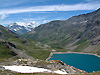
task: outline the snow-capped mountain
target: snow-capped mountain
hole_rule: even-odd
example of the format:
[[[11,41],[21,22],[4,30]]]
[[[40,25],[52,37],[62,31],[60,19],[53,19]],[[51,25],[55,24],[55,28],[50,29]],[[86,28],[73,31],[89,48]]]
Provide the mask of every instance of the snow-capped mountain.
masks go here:
[[[21,35],[26,33],[30,31],[35,28],[35,27],[39,25],[39,22],[37,25],[37,22],[36,24],[34,20],[34,22],[30,22],[26,23],[22,22],[17,22],[11,23],[11,24],[6,26],[6,28],[7,28],[12,31],[16,33],[17,34]]]

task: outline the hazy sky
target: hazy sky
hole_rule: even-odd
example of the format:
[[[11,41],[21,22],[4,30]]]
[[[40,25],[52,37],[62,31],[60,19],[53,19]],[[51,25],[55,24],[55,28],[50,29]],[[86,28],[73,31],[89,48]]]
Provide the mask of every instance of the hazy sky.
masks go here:
[[[7,25],[14,22],[34,22],[36,24],[40,24],[48,22],[52,20],[65,20],[73,16],[77,15],[91,12],[99,8],[100,6],[100,0],[0,0],[0,24],[5,25]]]

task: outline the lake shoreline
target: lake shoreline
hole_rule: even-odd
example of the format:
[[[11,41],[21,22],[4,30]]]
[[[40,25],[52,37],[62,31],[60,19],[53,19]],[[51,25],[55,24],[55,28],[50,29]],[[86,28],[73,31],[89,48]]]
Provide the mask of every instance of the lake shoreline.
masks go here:
[[[70,54],[74,53],[79,54],[84,54],[93,55],[99,57],[100,57],[99,54],[98,56],[96,52],[96,54],[92,53],[88,53],[80,52],[73,52],[67,51],[69,52],[51,52],[49,56],[46,60],[47,62],[51,57],[52,59],[53,54]]]
[[[92,53],[88,53],[80,52],[73,52],[67,51],[69,52],[51,52],[49,56],[46,60],[47,62],[51,57],[52,59],[53,54],[73,54],[71,53],[82,54],[93,55],[100,58],[99,54],[98,56],[96,52],[96,54]],[[72,66],[72,68],[77,70],[81,72],[88,73],[88,72],[78,69]],[[63,63],[66,65],[68,64]],[[62,61],[61,60],[61,62],[62,62]]]

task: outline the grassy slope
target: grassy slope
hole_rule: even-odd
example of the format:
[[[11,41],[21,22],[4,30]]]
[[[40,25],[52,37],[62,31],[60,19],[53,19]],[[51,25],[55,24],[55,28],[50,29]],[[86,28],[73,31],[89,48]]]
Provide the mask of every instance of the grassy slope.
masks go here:
[[[100,55],[100,45],[91,45],[89,40],[88,42],[86,39],[85,39],[81,39],[72,46],[74,46],[78,45],[73,51],[79,52],[83,52],[96,53],[99,55]],[[87,50],[88,51],[85,50],[86,48]]]
[[[31,56],[36,58],[37,59],[45,59],[49,56],[50,52],[49,50],[52,49],[48,47],[46,48],[45,49],[44,44],[41,44],[41,43],[30,40],[24,40],[20,38],[10,38],[6,41],[9,41],[14,44],[15,44],[17,48],[25,52],[29,55],[31,55]]]
[[[16,55],[16,54],[9,50],[7,46],[8,45],[6,45],[2,42],[0,40],[0,59],[8,58]]]
[[[75,51],[84,51],[82,50],[89,46],[89,41],[85,41],[85,42],[81,44],[80,43],[78,47],[73,50]]]
[[[1,42],[6,42],[4,41],[9,42],[15,45],[17,49],[18,49],[36,58],[41,59],[45,59],[49,56],[50,52],[49,50],[51,49],[49,47],[45,47],[45,45],[38,42],[33,41],[29,40],[24,40],[26,39],[21,38],[17,35],[4,27],[1,25],[0,26],[0,58],[8,58],[14,56],[13,54],[15,53],[12,53],[9,49],[6,44],[5,44]]]

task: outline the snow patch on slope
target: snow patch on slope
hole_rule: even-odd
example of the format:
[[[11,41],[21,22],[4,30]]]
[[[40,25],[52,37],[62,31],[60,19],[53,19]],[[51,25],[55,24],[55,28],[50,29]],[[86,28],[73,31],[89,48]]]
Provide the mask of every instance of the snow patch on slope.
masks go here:
[[[5,69],[17,72],[22,73],[41,73],[42,72],[47,73],[51,73],[64,74],[69,74],[65,71],[58,70],[56,71],[52,71],[48,69],[40,68],[27,66],[3,66]]]

